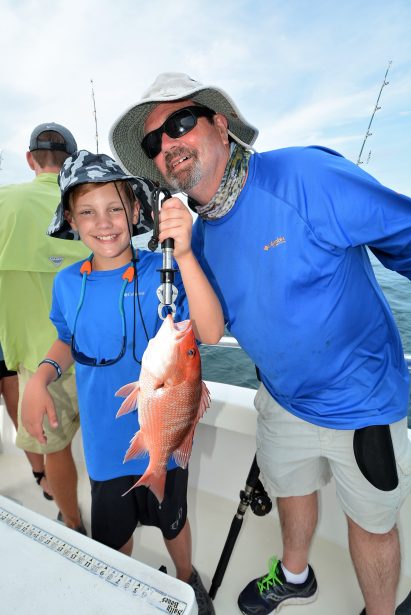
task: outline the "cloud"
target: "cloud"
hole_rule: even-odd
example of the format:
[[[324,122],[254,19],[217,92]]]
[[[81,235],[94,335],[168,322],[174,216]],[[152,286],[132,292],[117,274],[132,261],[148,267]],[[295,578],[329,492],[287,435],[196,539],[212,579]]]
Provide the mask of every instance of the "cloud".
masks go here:
[[[288,0],[224,0],[176,0],[172,3],[162,0],[74,0],[67,2],[60,0],[1,0],[0,49],[2,59],[0,145],[4,157],[0,183],[31,178],[24,157],[30,132],[36,124],[46,121],[56,121],[67,125],[74,133],[80,146],[93,150],[96,146],[90,79],[94,79],[100,150],[109,153],[108,134],[111,124],[123,110],[137,100],[159,72],[174,70],[187,72],[204,82],[218,85],[230,94],[249,121],[260,128],[259,149],[315,142],[342,149],[345,155],[354,156],[358,150],[389,59],[394,60],[390,72],[390,86],[384,89],[381,110],[376,118],[376,135],[384,140],[378,151],[386,151],[393,144],[402,158],[411,126],[410,103],[411,38],[408,31],[411,15],[409,0],[364,0],[360,4],[355,0]],[[399,165],[389,178],[411,190],[409,177]],[[395,133],[396,143],[390,141]]]

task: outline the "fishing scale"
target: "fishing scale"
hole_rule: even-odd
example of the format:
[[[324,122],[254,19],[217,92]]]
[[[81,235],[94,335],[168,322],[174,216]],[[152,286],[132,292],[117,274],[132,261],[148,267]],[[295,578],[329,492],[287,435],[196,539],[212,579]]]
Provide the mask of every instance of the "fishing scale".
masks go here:
[[[157,270],[160,274],[161,283],[156,293],[159,300],[158,315],[163,321],[170,312],[174,316],[176,309],[175,303],[178,293],[178,291],[174,284],[174,275],[177,270],[173,266],[173,259],[174,241],[171,237],[161,243],[162,257],[162,268]],[[159,241],[159,210],[160,194],[164,195],[161,204],[172,196],[169,190],[159,187],[154,189],[151,198],[152,204],[152,208],[154,215],[154,222],[153,235],[148,244],[148,248],[153,252],[157,249]]]

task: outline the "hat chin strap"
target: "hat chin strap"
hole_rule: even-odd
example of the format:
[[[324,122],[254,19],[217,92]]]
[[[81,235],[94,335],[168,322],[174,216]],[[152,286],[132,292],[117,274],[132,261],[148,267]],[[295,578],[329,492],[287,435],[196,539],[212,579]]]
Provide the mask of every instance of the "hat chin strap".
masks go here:
[[[227,132],[232,139],[233,139],[239,144],[246,149],[249,150],[254,151],[252,152],[257,153],[257,150],[250,145],[244,142],[238,137],[228,129],[227,128]]]

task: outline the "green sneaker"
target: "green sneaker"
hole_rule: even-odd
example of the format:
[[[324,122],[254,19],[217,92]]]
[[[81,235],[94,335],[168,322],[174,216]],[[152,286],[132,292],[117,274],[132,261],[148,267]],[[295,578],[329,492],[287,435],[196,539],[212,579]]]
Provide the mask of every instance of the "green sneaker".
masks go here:
[[[267,615],[279,612],[282,606],[293,604],[301,604],[313,602],[316,598],[318,592],[316,579],[313,571],[310,565],[307,580],[301,584],[287,583],[281,567],[281,561],[274,557],[269,562],[269,573],[250,582],[240,594],[238,600],[238,605],[241,611],[245,615]]]

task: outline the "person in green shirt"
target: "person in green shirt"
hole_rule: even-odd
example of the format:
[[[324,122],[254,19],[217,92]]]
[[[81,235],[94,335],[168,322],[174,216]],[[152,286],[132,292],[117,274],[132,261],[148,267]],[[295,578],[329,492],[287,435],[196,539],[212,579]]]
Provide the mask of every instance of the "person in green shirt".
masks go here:
[[[12,370],[8,370],[4,360],[2,348],[0,343],[0,398],[2,397],[5,408],[15,428],[17,429],[18,395],[18,379],[17,372]],[[45,479],[43,474],[39,473],[38,479],[39,485]],[[51,499],[52,497],[47,491],[43,491],[44,495],[47,499]],[[33,459],[34,463],[37,459]]]
[[[71,132],[63,126],[52,122],[36,126],[31,135],[29,149],[26,154],[27,163],[36,176],[30,183],[0,186],[0,216],[2,222],[0,228],[0,340],[7,368],[18,372],[20,401],[27,380],[36,369],[55,337],[54,328],[49,319],[53,281],[56,273],[64,267],[86,257],[88,252],[81,242],[57,241],[46,234],[49,223],[61,196],[56,178],[66,158],[77,150],[77,144]],[[80,515],[77,497],[77,473],[71,450],[71,442],[79,427],[77,399],[73,372],[60,377],[56,372],[56,380],[50,390],[60,417],[58,429],[48,429],[47,445],[42,445],[27,433],[21,423],[19,402],[16,445],[25,451],[31,465],[34,476],[48,498],[53,497],[60,511],[58,518],[71,528],[85,532]]]

